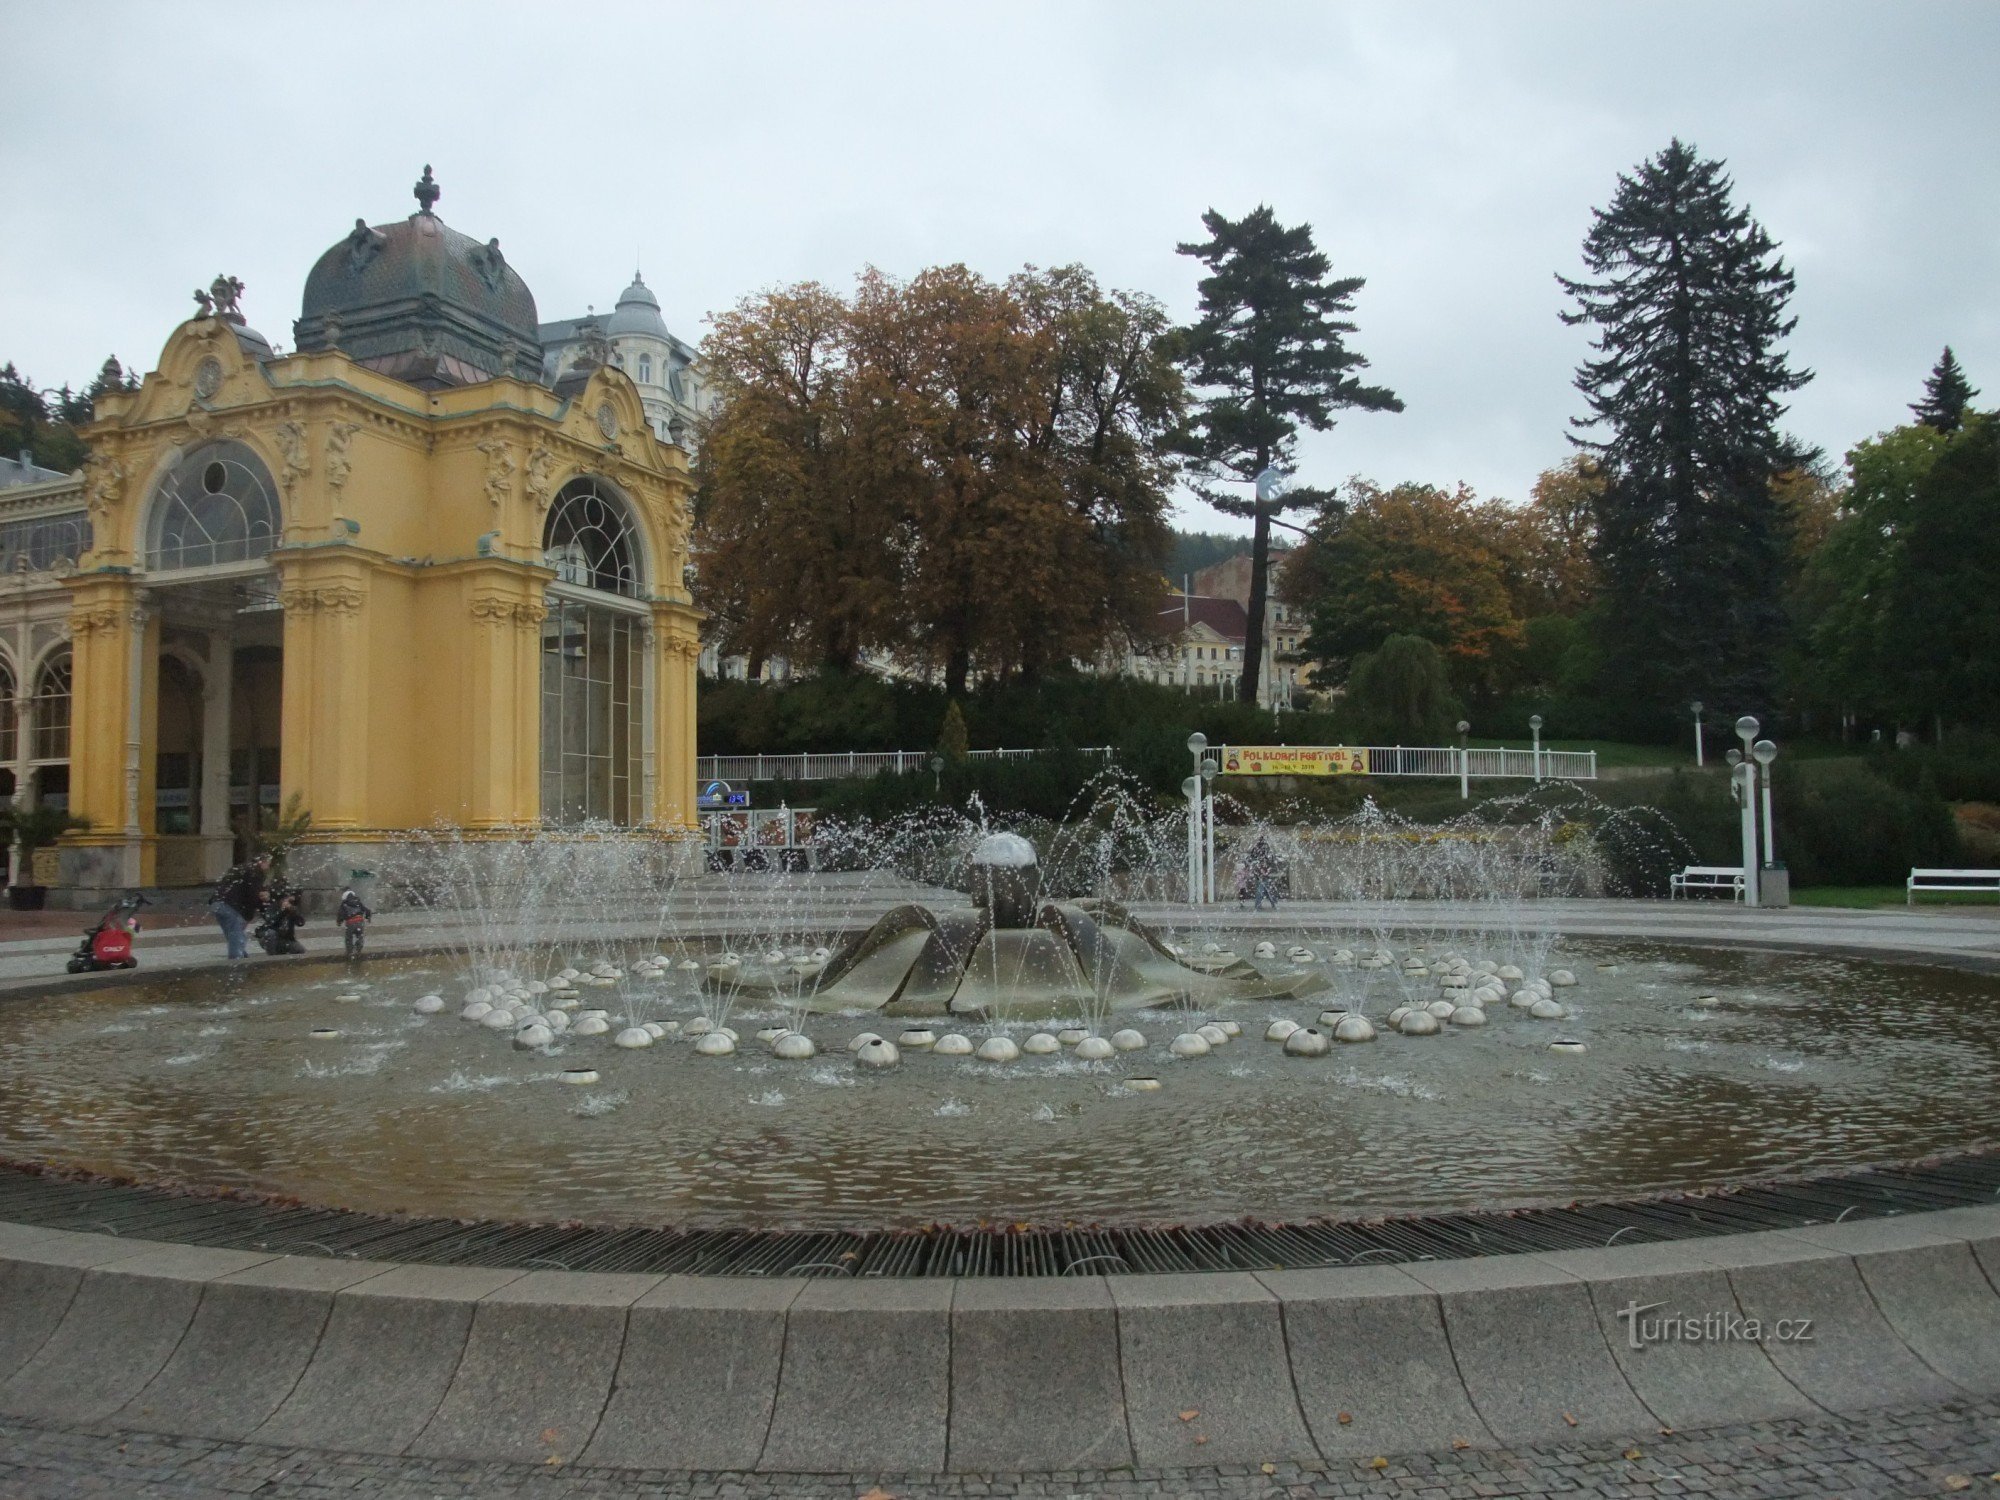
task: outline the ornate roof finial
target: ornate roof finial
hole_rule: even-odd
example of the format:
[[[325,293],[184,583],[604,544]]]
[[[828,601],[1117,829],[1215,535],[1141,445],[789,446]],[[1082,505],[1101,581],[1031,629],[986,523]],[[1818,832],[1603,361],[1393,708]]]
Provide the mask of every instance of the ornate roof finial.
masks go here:
[[[209,291],[214,316],[239,325],[244,325],[246,321],[239,307],[239,299],[245,285],[235,276],[218,275],[211,284]]]
[[[441,197],[441,189],[434,179],[431,164],[426,164],[421,178],[414,187],[414,194],[420,205],[420,213],[431,216],[434,203]]]

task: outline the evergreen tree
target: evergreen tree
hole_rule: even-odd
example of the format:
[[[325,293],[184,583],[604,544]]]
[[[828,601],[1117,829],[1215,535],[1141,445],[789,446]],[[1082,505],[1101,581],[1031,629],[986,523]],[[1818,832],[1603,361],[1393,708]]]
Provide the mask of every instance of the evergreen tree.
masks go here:
[[[1283,511],[1330,500],[1330,492],[1301,488],[1269,501],[1245,500],[1216,488],[1228,480],[1250,481],[1269,466],[1289,464],[1300,424],[1319,432],[1330,428],[1339,408],[1402,411],[1402,402],[1387,388],[1365,385],[1356,377],[1368,361],[1345,346],[1354,294],[1366,283],[1360,276],[1329,280],[1330,260],[1314,246],[1310,225],[1283,227],[1267,205],[1233,222],[1212,209],[1203,215],[1208,241],[1178,246],[1178,251],[1202,261],[1211,271],[1199,284],[1201,317],[1182,333],[1182,362],[1191,385],[1205,391],[1183,437],[1199,495],[1218,510],[1254,519],[1248,625],[1238,697],[1247,704],[1257,700],[1263,651],[1272,518]]]
[[[1980,392],[1971,387],[1951,348],[1947,345],[1926,382],[1922,400],[1909,407],[1919,423],[1945,433],[1957,432],[1962,425],[1970,400]]]
[[[2000,596],[1992,585],[2000,573],[2000,417],[1974,415],[1958,433],[1939,443],[1935,461],[1915,482],[1908,520],[1900,536],[1895,571],[1887,582],[1883,626],[1894,671],[1888,680],[1903,722],[1941,736],[1948,725],[2000,728],[2000,680],[1992,666],[2000,656]]]
[[[1795,282],[1763,228],[1735,203],[1723,166],[1677,140],[1630,175],[1621,175],[1610,208],[1595,211],[1582,255],[1591,280],[1557,279],[1578,305],[1563,321],[1594,326],[1597,356],[1580,366],[1575,382],[1592,414],[1574,425],[1604,430],[1602,440],[1571,439],[1599,460],[1606,482],[1598,503],[1597,551],[1603,606],[1597,611],[1606,698],[1629,729],[1658,728],[1691,696],[1743,710],[1769,708],[1784,613],[1781,588],[1787,552],[1773,480],[1807,459],[1777,432],[1783,398],[1812,376],[1790,367],[1779,345],[1796,323],[1785,312]]]

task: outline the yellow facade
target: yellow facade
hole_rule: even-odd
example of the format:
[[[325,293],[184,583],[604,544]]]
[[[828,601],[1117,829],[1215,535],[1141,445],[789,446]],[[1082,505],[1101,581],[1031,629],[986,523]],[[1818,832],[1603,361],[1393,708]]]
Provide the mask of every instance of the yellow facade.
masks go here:
[[[617,731],[644,739],[616,747],[630,782],[625,820],[679,837],[695,830],[694,683],[699,618],[684,585],[691,488],[686,453],[655,438],[633,383],[617,368],[599,368],[561,393],[513,375],[427,390],[366,367],[335,348],[277,358],[236,320],[207,314],[178,327],[140,389],[100,397],[85,485],[94,541],[69,578],[74,679],[70,809],[91,826],[65,840],[64,883],[90,887],[154,884],[164,870],[157,810],[160,660],[170,652],[203,687],[208,748],[194,796],[206,809],[171,863],[210,878],[241,850],[240,816],[232,815],[231,750],[240,779],[245,653],[280,661],[279,794],[311,814],[314,841],[357,851],[439,822],[498,833],[544,822],[544,674],[551,669],[551,601],[606,611],[631,659]],[[187,466],[218,451],[274,493],[280,524],[264,551],[239,557],[161,539],[162,507],[193,490]],[[571,583],[547,550],[551,506],[579,479],[624,508],[638,582],[616,599]],[[247,771],[254,810],[262,777],[253,743]]]

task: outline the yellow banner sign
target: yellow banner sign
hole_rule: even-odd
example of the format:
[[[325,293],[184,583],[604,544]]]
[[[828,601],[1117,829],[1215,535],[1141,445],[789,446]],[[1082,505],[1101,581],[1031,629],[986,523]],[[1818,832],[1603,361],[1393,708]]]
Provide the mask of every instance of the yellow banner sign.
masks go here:
[[[1366,775],[1369,771],[1367,749],[1341,747],[1227,746],[1224,753],[1220,772],[1225,775],[1280,775],[1303,776]]]

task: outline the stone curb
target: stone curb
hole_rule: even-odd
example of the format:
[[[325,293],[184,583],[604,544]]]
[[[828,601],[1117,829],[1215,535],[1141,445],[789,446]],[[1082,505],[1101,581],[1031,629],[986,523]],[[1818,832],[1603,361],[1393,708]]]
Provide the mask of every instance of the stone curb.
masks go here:
[[[1351,1459],[1356,1455],[1646,1436],[1657,1428],[1924,1404],[2000,1393],[2000,1205],[1840,1225],[1593,1250],[1295,1272],[914,1281],[623,1276],[334,1261],[147,1243],[0,1222],[0,1416],[369,1453],[723,1472],[1037,1472]],[[1776,1341],[1770,1331],[1806,1319],[1810,1336]]]

